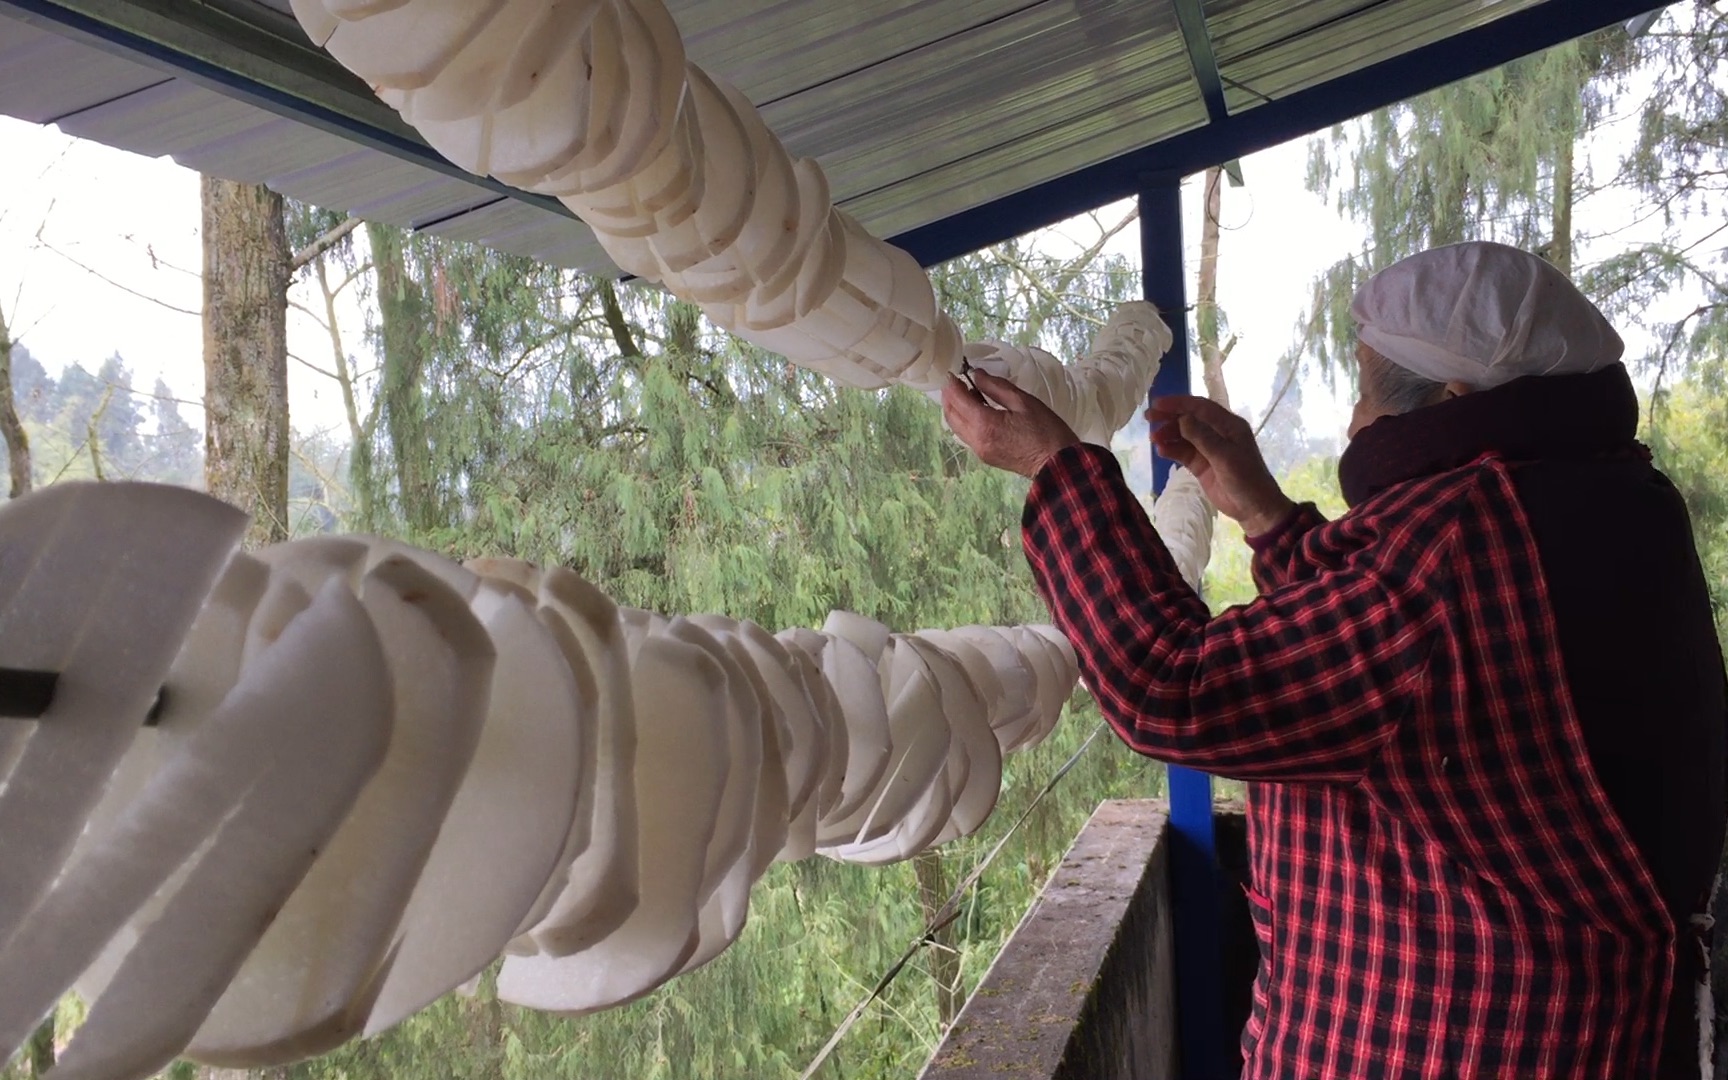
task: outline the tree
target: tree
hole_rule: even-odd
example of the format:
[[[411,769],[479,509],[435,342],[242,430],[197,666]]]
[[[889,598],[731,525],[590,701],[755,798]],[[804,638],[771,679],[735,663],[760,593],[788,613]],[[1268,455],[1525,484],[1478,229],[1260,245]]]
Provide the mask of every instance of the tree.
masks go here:
[[[152,389],[151,408],[155,424],[155,432],[151,439],[151,477],[162,481],[189,486],[202,483],[201,437],[198,431],[180,412],[180,402],[163,379],[159,375]]]
[[[1626,67],[1631,50],[1624,30],[1617,27],[1539,53],[1370,114],[1311,143],[1308,186],[1367,228],[1365,249],[1333,265],[1315,284],[1311,311],[1300,331],[1305,349],[1325,373],[1351,368],[1354,327],[1347,310],[1353,293],[1369,276],[1395,261],[1424,249],[1474,239],[1492,239],[1536,251],[1571,273],[1577,191],[1573,150],[1580,135],[1599,120],[1612,99],[1609,77]]]
[[[32,489],[32,467],[29,440],[17,408],[18,397],[13,386],[13,359],[14,345],[2,311],[0,311],[0,437],[3,441],[7,456],[9,477],[9,498],[18,498]]]
[[[1699,365],[1720,365],[1728,353],[1728,229],[1722,220],[1723,199],[1728,197],[1728,48],[1728,12],[1702,3],[1669,7],[1650,32],[1634,43],[1636,62],[1618,74],[1621,93],[1640,99],[1637,140],[1617,174],[1598,189],[1636,196],[1641,204],[1634,222],[1658,224],[1660,237],[1626,245],[1582,274],[1580,285],[1620,323],[1644,330],[1654,344],[1642,360],[1657,368],[1658,378]],[[1678,295],[1689,299],[1676,310],[1667,301]]]
[[[246,510],[253,518],[247,541],[255,545],[285,540],[289,532],[287,501],[289,446],[286,337],[286,295],[292,269],[280,196],[265,188],[204,176],[202,184],[202,237],[204,258],[205,480],[207,491]]]

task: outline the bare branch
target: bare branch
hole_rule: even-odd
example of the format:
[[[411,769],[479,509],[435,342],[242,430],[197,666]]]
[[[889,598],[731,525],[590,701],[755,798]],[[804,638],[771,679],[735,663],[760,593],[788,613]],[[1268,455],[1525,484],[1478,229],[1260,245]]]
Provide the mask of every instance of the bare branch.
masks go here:
[[[198,318],[202,318],[202,312],[177,306],[129,287],[96,270],[74,257],[56,248],[42,237],[40,229],[35,237],[39,245],[106,283],[129,294],[174,312]]]
[[[290,261],[290,273],[296,272],[335,246],[344,238],[354,231],[363,222],[359,218],[350,216],[342,222],[315,239],[304,248],[294,254]]]
[[[309,361],[290,351],[288,354],[289,358],[316,373],[334,381],[342,381],[340,376],[336,373],[325,369]]]

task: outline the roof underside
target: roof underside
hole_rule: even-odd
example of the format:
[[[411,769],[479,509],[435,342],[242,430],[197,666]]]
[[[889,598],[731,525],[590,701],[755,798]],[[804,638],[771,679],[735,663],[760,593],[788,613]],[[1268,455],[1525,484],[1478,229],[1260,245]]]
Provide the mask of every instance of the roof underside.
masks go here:
[[[743,89],[793,153],[817,158],[828,172],[836,201],[878,235],[896,239],[926,263],[952,257],[1130,194],[1144,174],[1196,171],[1643,12],[1651,0],[684,0],[667,0],[694,60]],[[462,173],[441,159],[354,78],[306,41],[281,0],[0,0],[0,112],[230,179],[264,184],[311,204],[587,270],[616,273],[586,228],[555,202]]]

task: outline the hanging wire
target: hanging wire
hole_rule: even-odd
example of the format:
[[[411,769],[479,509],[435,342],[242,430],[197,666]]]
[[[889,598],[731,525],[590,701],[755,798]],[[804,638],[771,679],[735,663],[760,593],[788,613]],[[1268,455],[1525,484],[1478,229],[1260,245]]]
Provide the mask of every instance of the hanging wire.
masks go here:
[[[935,944],[935,935],[955,921],[960,915],[962,901],[1037,807],[1056,787],[1106,729],[1108,725],[1100,723],[1066,762],[1060,766],[1021,814],[985,856],[957,886],[921,933],[912,941],[902,955],[877,981],[869,992],[847,1015],[801,1075],[801,1080],[810,1080],[828,1059],[854,1025],[909,964],[921,948]]]

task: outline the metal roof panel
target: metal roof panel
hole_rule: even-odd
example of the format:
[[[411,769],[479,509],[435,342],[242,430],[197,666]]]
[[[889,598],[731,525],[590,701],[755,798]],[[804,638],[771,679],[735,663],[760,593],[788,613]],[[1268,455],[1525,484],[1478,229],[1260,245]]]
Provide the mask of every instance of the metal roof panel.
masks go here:
[[[90,62],[88,49],[61,36],[20,21],[0,17],[0,111],[27,121],[44,124],[163,81],[168,77],[160,71],[116,57],[102,57],[102,62]]]

